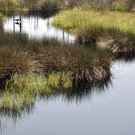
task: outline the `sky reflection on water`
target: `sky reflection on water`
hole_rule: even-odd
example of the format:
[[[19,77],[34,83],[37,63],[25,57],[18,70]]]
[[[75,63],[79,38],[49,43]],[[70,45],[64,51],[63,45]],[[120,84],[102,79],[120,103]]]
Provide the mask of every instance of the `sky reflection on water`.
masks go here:
[[[105,135],[131,135],[135,133],[135,118],[134,116],[135,112],[135,108],[133,103],[135,102],[135,90],[134,92],[135,87],[134,83],[135,77],[134,72],[135,66],[135,62],[128,63],[122,62],[115,62],[112,67],[112,72],[113,76],[112,87],[107,88],[103,93],[98,94],[94,93],[89,97],[84,98],[81,102],[77,103],[72,101],[73,102],[68,102],[64,100],[62,96],[60,96],[43,101],[43,100],[39,101],[35,106],[33,112],[27,115],[22,119],[16,121],[16,125],[12,120],[7,119],[0,122],[4,126],[6,127],[1,129],[4,130],[2,135],[5,135],[4,132],[6,132],[6,135],[24,135],[24,134],[35,135],[39,134],[40,135],[48,134],[61,135],[67,135],[71,134],[72,135],[76,134],[81,135],[83,134],[88,135],[90,134],[95,135],[100,135],[98,134]]]
[[[13,18],[18,19],[19,19],[19,16],[15,16],[17,17],[8,18],[4,23],[3,21],[3,27],[5,32],[11,32],[9,33],[16,32],[20,32],[28,35],[28,38],[32,39],[36,39],[51,38],[56,39],[63,42],[69,43],[73,43],[75,41],[75,37],[71,34],[67,33],[69,32],[64,32],[63,30],[53,27],[52,24],[53,18],[49,18],[45,19],[38,17],[22,17],[21,22],[21,24],[16,24],[16,21],[12,21],[15,19]]]

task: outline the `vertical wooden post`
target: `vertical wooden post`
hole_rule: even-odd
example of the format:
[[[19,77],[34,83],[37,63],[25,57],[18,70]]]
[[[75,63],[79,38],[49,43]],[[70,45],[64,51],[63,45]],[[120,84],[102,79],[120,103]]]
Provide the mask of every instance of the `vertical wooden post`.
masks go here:
[[[13,16],[13,33],[15,33],[15,16]]]
[[[20,14],[19,19],[20,32],[22,32],[22,18]]]

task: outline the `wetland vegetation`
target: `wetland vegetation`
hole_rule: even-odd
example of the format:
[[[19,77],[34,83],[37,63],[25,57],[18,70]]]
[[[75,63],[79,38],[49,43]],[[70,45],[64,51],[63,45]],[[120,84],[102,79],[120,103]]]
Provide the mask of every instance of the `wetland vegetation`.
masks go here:
[[[2,91],[1,94],[1,98],[0,109],[11,110],[18,110],[27,105],[27,99],[29,99],[28,103],[32,102],[34,97],[44,95],[48,96],[57,93],[73,91],[75,89],[91,89],[91,87],[98,87],[106,85],[106,83],[111,77],[110,67],[113,60],[123,58],[127,60],[134,57],[135,51],[134,45],[135,43],[135,30],[134,32],[135,17],[134,12],[128,12],[129,7],[128,3],[124,12],[120,11],[116,11],[119,3],[100,3],[101,5],[94,3],[93,4],[89,1],[85,2],[81,1],[60,1],[50,0],[30,1],[6,0],[8,1],[0,1],[1,7],[1,19],[3,15],[15,14],[15,11],[20,11],[20,8],[25,9],[29,15],[30,12],[34,15],[39,12],[43,16],[49,16],[55,13],[59,10],[65,9],[56,15],[53,21],[53,25],[74,34],[75,36],[75,40],[74,45],[67,43],[63,43],[54,39],[50,39],[44,38],[40,40],[33,39],[29,39],[25,33],[22,34],[18,33],[4,33],[4,30],[1,24],[0,43],[0,82]],[[106,4],[110,4],[111,5],[106,8]],[[123,10],[125,5],[124,4],[122,8]]]
[[[76,9],[64,11],[59,14],[55,17],[54,24],[56,26],[64,29],[68,31],[72,32],[77,35],[76,39],[78,43],[89,44],[95,44],[101,47],[110,48],[110,49],[115,48],[121,48],[123,45],[123,48],[131,48],[128,46],[132,46],[134,49],[135,39],[135,33],[134,29],[135,19],[135,14],[131,12],[127,12],[109,11],[102,11],[87,9],[88,10],[84,9],[79,8],[81,9]],[[117,52],[117,50],[113,51],[112,49],[113,52]],[[72,17],[72,20],[68,19]]]
[[[48,96],[48,95],[60,92],[70,92],[74,89],[86,89],[97,86],[99,87],[104,85],[111,77],[110,69],[111,59],[111,54],[107,51],[94,48],[87,48],[87,49],[82,46],[78,46],[74,47],[70,45],[63,45],[57,41],[37,41],[33,42],[24,37],[24,40],[20,34],[19,42],[17,38],[12,38],[16,35],[9,34],[5,34],[5,39],[3,35],[3,37],[0,41],[1,44],[0,49],[0,78],[1,88],[3,89],[0,108],[3,109],[8,109],[6,108],[15,109],[22,108],[28,98],[20,98],[22,97],[26,97],[26,95],[30,96],[31,94],[32,100],[36,96],[44,95]],[[7,43],[3,43],[3,39]],[[17,101],[20,99],[20,102]]]
[[[61,96],[69,102],[79,102],[94,94],[109,90],[114,80],[112,67],[119,61],[134,61],[135,55],[135,31],[134,27],[135,21],[135,11],[134,13],[135,5],[134,0],[123,1],[121,0],[117,1],[113,0],[92,0],[78,0],[31,0],[27,1],[23,0],[22,1],[16,0],[0,0],[0,116],[14,118],[20,118],[25,113],[30,114],[38,102],[38,101],[45,100]],[[16,22],[18,19],[18,15],[20,20]]]

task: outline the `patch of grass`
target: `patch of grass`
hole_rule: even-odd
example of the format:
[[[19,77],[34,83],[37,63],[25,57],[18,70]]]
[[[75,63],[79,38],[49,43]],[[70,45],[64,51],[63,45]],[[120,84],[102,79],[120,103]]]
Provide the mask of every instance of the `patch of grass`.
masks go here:
[[[40,66],[36,60],[34,60],[34,58],[29,54],[28,53],[28,52],[20,50],[22,49],[12,47],[8,48],[10,47],[1,47],[0,50],[0,78],[1,78],[5,75],[17,73],[21,73],[36,72],[38,69],[39,71],[38,66]]]
[[[68,71],[72,72],[74,76],[72,77],[76,78],[77,73],[81,78],[81,72],[86,72],[90,71],[90,73],[93,69],[93,67],[97,67],[101,65],[104,66],[110,66],[111,59],[106,59],[105,56],[106,53],[109,57],[109,53],[107,52],[99,51],[101,50],[94,52],[94,50],[92,49],[86,49],[82,47],[78,47],[60,46],[42,46],[38,45],[36,46],[31,46],[25,48],[19,47],[21,48],[13,47],[4,47],[4,46],[0,48],[0,76],[1,80],[6,79],[6,78],[8,74],[8,79],[11,74],[17,73],[22,74],[31,72],[32,73],[36,72],[38,73],[42,73],[46,75],[54,71],[61,72],[61,71],[68,72]],[[104,60],[103,64],[102,60]]]
[[[23,93],[23,92],[20,94],[16,94],[18,93],[14,94],[9,92],[5,92],[4,95],[3,93],[0,99],[0,110],[6,112],[10,112],[8,113],[13,112],[11,113],[15,112],[19,112],[18,113],[24,110],[26,107],[31,105],[35,103],[35,97],[34,97],[31,95],[27,95],[27,93]]]
[[[21,112],[26,111],[26,112],[35,104],[36,100],[40,97],[47,97],[47,98],[53,95],[62,94],[66,96],[64,97],[71,98],[80,98],[87,93],[91,92],[91,90],[90,88],[93,86],[97,85],[95,84],[91,84],[91,86],[89,89],[82,89],[81,84],[78,85],[77,89],[73,88],[74,86],[73,81],[73,77],[71,72],[55,72],[48,74],[48,76],[44,76],[43,74],[27,73],[29,74],[14,74],[11,78],[11,79],[6,82],[5,90],[1,91],[0,98],[0,109],[1,113],[4,112],[6,112],[11,115],[12,114],[21,114]],[[102,68],[100,67],[98,71],[98,69],[94,69],[95,75],[95,80],[98,76],[99,71],[101,73]],[[101,80],[99,80],[98,78],[99,84]]]
[[[94,38],[96,39],[101,36],[106,35],[108,35],[118,37],[122,36],[121,37],[125,36],[130,38],[135,39],[135,31],[134,27],[135,21],[135,15],[134,13],[122,12],[103,11],[91,10],[87,9],[75,8],[76,9],[64,11],[60,13],[55,17],[54,22],[53,24],[57,27],[59,27],[72,32],[76,34],[78,36],[76,37],[81,37],[81,40],[90,40],[90,38]]]
[[[9,91],[15,93],[23,93],[27,92],[29,96],[30,95],[48,95],[53,93],[53,90],[56,90],[60,88],[68,88],[72,87],[72,85],[71,80],[72,82],[71,75],[68,73],[64,73],[58,72],[56,73],[51,73],[46,76],[40,74],[36,74],[32,73],[19,75],[18,74],[14,74],[10,80],[6,83],[5,91]],[[68,84],[70,85],[67,85]]]
[[[16,74],[12,76],[10,80],[6,82],[5,90],[2,93],[1,91],[0,104],[0,110],[18,111],[22,111],[26,107],[32,104],[36,101],[36,97],[46,95],[44,96],[49,96],[55,93],[60,92],[60,89],[68,89],[72,87],[72,82],[71,78],[70,73],[62,73],[58,72],[60,73],[55,73],[49,74],[46,78],[44,75],[34,74],[26,74],[20,75]]]
[[[40,42],[36,41],[31,41],[24,37],[25,38],[19,36],[15,38],[16,35],[5,34],[0,40],[0,85],[2,89],[0,96],[0,108],[1,112],[4,111],[13,113],[21,112],[26,109],[29,105],[34,104],[37,98],[42,97],[49,97],[52,95],[58,94],[69,95],[67,94],[75,95],[75,88],[77,93],[81,93],[83,97],[83,89],[88,88],[96,87],[99,83],[104,85],[109,79],[111,75],[110,71],[110,67],[111,59],[110,54],[108,51],[97,49],[94,47],[85,48],[82,46],[76,46],[64,45],[54,40],[50,41],[46,40]]]
[[[26,38],[20,37],[16,37],[16,39],[13,35],[9,34],[5,34],[0,40],[1,45],[0,46],[0,79],[7,78],[3,75],[8,75],[12,74],[17,73],[21,74],[31,72],[42,73],[46,75],[51,72],[57,71],[72,72],[74,76],[72,77],[76,78],[77,74],[81,76],[80,72],[86,72],[86,68],[88,72],[89,71],[92,71],[94,66],[95,67],[101,64],[101,61],[104,60],[104,65],[108,65],[108,67],[110,66],[111,58],[107,60],[106,59],[106,54],[110,57],[108,52],[92,48],[77,47],[78,46],[74,47],[69,45],[64,45],[54,40],[50,41],[49,40],[39,41],[41,42],[35,41],[30,41]]]

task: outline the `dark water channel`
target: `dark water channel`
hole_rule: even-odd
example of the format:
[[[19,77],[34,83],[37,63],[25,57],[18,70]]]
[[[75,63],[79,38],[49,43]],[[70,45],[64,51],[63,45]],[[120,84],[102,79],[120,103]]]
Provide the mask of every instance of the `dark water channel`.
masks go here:
[[[0,115],[0,135],[135,135],[135,108],[134,104],[135,100],[135,61],[133,60],[128,62],[119,60],[112,63],[111,69],[112,77],[112,81],[107,88],[105,88],[99,92],[95,89],[92,90],[92,92],[86,95],[81,98],[74,98],[68,99],[62,95],[49,98],[50,99],[39,100],[29,113],[25,113],[19,118],[15,119],[4,115]],[[75,38],[74,36],[67,33],[62,30],[56,28],[51,25],[52,19],[45,19],[33,17],[22,17],[21,31],[19,24],[13,24],[13,18],[10,18],[4,22],[3,27],[5,32],[19,32],[26,33],[29,38],[33,38],[40,39],[45,37],[50,38],[55,38],[61,41],[68,42],[74,42]]]

